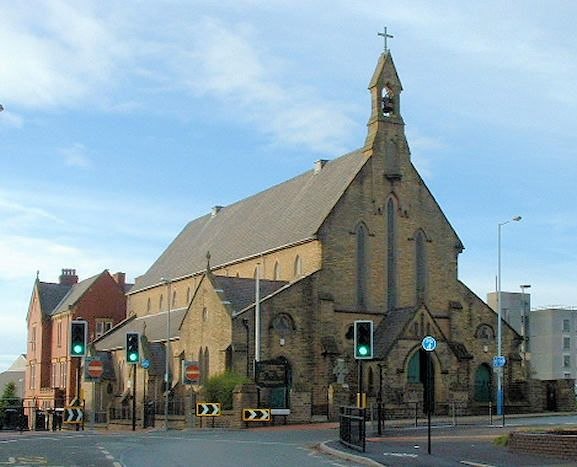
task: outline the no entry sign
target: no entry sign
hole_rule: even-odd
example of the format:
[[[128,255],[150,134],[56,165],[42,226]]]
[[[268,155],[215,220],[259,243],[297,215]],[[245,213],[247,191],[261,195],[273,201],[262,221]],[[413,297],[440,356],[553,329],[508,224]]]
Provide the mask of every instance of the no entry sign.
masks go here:
[[[99,358],[95,357],[86,357],[85,368],[85,375],[86,379],[91,380],[97,380],[101,378],[104,372],[104,364]]]
[[[182,371],[183,379],[183,384],[200,384],[200,380],[201,374],[199,362],[195,361],[183,361],[183,367]]]

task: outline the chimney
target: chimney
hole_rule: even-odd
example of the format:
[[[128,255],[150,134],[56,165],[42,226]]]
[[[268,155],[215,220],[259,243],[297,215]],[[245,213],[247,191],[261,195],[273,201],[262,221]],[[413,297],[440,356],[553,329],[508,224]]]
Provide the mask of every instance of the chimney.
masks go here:
[[[60,285],[64,285],[71,286],[78,283],[78,277],[76,274],[76,270],[74,269],[62,269],[62,272],[59,278],[59,281]]]
[[[118,272],[114,274],[113,273],[112,277],[123,290],[125,289],[125,282],[126,282],[125,278],[126,274],[122,272]]]
[[[316,174],[320,172],[328,162],[328,160],[322,159],[315,161],[314,166],[314,174]]]

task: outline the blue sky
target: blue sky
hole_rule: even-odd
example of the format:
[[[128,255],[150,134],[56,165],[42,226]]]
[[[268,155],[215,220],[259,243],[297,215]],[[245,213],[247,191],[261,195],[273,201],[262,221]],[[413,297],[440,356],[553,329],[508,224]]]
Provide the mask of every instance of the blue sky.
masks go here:
[[[384,44],[377,34],[386,25],[394,36],[389,43],[404,89],[401,102],[412,159],[467,248],[460,257],[460,277],[482,298],[494,288],[497,265],[497,224],[520,214],[524,220],[503,227],[503,290],[519,291],[519,284],[531,284],[532,306],[577,305],[576,289],[577,175],[577,33],[574,27],[577,7],[574,2],[502,1],[303,1],[299,0],[143,1],[50,1],[18,2],[0,0],[0,102],[5,108],[0,117],[0,372],[26,349],[25,317],[37,269],[42,281],[57,281],[61,268],[75,268],[82,279],[105,270],[126,272],[130,281],[145,271],[188,221],[208,212],[213,205],[226,205],[310,169],[316,159],[331,159],[363,145],[370,108],[367,86]]]

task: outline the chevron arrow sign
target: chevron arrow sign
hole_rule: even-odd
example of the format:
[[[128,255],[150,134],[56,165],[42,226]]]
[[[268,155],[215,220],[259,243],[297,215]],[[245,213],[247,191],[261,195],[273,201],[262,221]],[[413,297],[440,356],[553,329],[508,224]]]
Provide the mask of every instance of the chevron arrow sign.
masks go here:
[[[271,409],[265,408],[256,408],[252,409],[248,407],[247,409],[243,409],[242,420],[248,422],[248,421],[261,422],[267,422],[271,421]]]
[[[76,424],[83,422],[83,411],[82,407],[71,406],[69,407],[65,407],[63,417],[63,423]]]
[[[219,403],[200,402],[196,404],[196,416],[201,417],[210,417],[221,416],[221,404]]]

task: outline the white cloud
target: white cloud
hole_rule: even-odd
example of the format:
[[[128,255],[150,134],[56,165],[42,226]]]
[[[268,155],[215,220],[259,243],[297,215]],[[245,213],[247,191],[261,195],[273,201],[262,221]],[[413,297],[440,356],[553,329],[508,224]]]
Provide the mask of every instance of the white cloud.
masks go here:
[[[87,150],[85,146],[79,143],[76,143],[71,146],[65,148],[61,148],[59,151],[60,155],[64,158],[64,161],[67,166],[82,168],[88,168],[92,167],[92,161],[89,156]]]
[[[22,3],[14,2],[3,6],[3,21],[0,30],[0,43],[4,44],[0,81],[6,105],[10,102],[24,107],[41,108],[76,104],[82,100],[91,98],[99,87],[112,85],[112,77],[125,53],[123,42],[116,37],[112,28],[107,25],[106,18],[97,15],[86,2],[79,3],[54,0],[49,2]]]
[[[261,131],[272,136],[278,143],[302,145],[318,152],[338,153],[344,149],[346,141],[357,125],[343,111],[339,102],[327,102],[311,91],[294,83],[290,85],[284,84],[282,73],[289,65],[280,63],[258,44],[258,39],[252,29],[243,25],[232,26],[213,19],[206,19],[194,28],[193,49],[184,57],[177,57],[180,63],[187,63],[188,67],[177,66],[185,82],[199,95],[208,95],[226,104],[232,115],[242,120],[257,124]]]

